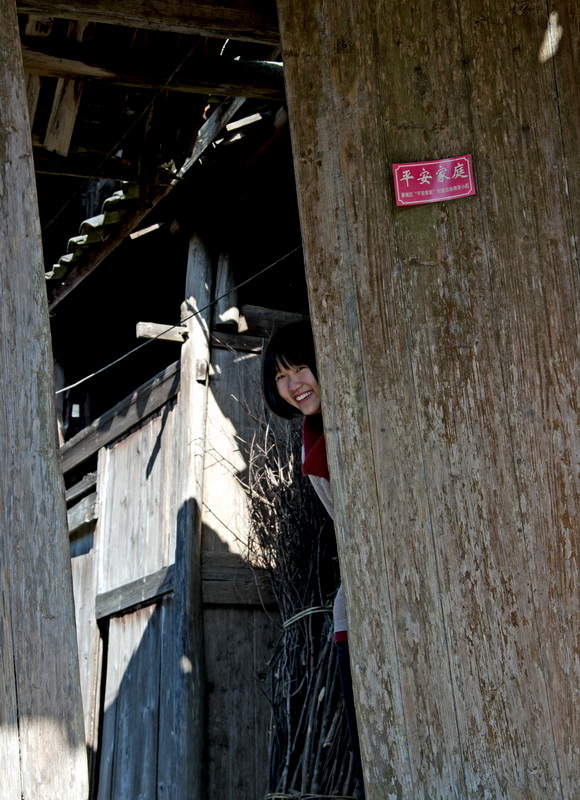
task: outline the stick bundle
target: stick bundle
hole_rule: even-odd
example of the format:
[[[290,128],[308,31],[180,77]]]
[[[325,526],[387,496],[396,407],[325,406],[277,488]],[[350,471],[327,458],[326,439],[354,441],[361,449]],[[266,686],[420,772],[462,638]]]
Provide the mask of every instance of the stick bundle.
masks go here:
[[[352,796],[352,767],[333,642],[332,601],[339,584],[339,578],[333,527],[307,478],[301,474],[301,439],[299,426],[265,425],[260,442],[255,438],[251,448],[249,469],[251,506],[251,560],[268,568],[284,625],[270,662],[272,715],[268,788],[268,797],[304,797],[315,798]]]

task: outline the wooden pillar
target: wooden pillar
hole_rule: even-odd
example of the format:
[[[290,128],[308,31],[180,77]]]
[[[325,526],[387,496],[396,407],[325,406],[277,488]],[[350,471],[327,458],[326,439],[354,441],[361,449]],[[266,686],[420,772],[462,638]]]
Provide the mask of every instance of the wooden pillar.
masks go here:
[[[202,239],[194,234],[189,245],[186,285],[186,299],[182,307],[182,321],[187,327],[188,337],[182,348],[180,390],[178,404],[180,418],[181,478],[179,490],[181,495],[175,557],[176,581],[175,592],[178,653],[176,663],[175,701],[179,722],[176,728],[174,768],[179,771],[179,796],[186,796],[192,800],[203,800],[204,708],[204,664],[201,577],[201,530],[209,361],[209,324],[211,309],[203,310],[210,302],[212,275],[210,257]],[[200,310],[200,315],[191,315]]]
[[[81,800],[87,796],[87,773],[63,481],[57,447],[48,318],[25,86],[15,8],[13,0],[0,0],[0,242],[0,373],[3,385],[0,418],[0,676],[0,762],[2,766],[1,791],[3,800]]]
[[[579,352],[578,185],[580,125],[573,95],[579,81],[573,50],[580,31],[574,3],[557,2],[565,34],[548,62],[538,56],[549,23],[545,6],[496,0],[469,0],[453,5],[420,0],[336,0],[277,0],[312,317],[317,345],[343,579],[347,598],[354,682],[370,799],[575,798],[579,795],[580,692],[577,633],[580,628],[578,559],[580,520]],[[396,208],[390,165],[467,154],[474,156],[477,197],[408,208]]]

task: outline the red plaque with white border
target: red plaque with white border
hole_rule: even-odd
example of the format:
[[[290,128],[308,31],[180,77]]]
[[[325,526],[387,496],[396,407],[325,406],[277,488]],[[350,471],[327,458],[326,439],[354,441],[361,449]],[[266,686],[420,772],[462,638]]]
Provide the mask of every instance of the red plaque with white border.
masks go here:
[[[458,157],[428,161],[393,164],[393,170],[396,199],[396,205],[401,206],[438,202],[476,195],[471,154]]]

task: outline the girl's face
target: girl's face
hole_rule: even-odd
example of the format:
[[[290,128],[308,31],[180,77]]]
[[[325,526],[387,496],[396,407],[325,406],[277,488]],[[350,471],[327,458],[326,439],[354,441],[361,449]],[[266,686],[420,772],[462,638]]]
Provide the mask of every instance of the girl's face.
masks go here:
[[[319,385],[310,368],[305,365],[293,365],[285,366],[278,360],[275,376],[276,387],[279,394],[288,404],[298,409],[305,415],[319,414],[321,410],[321,401]]]

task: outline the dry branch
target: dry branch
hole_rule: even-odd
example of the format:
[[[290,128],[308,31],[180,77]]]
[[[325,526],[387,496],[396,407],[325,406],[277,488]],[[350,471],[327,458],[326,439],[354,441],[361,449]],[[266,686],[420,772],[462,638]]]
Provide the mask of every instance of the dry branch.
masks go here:
[[[272,715],[268,788],[267,798],[338,798],[352,795],[352,768],[332,637],[332,603],[339,581],[333,527],[306,477],[302,476],[300,466],[301,432],[296,425],[264,425],[259,439],[255,438],[250,451],[251,559],[268,569],[284,625],[270,663]]]

